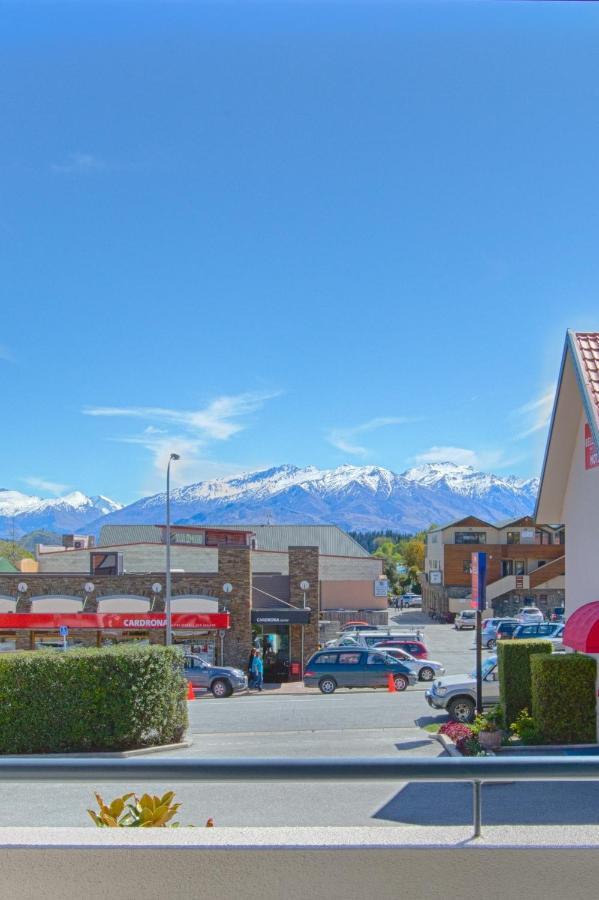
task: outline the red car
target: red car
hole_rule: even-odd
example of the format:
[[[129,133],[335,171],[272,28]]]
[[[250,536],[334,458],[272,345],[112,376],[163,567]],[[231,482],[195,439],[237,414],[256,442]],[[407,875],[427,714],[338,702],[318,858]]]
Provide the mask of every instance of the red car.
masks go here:
[[[417,640],[411,640],[387,638],[377,642],[375,646],[383,648],[386,647],[402,649],[413,656],[418,659],[428,659],[428,652],[425,644]]]
[[[360,620],[346,622],[340,630],[342,632],[356,630],[376,630],[376,628],[367,622]]]

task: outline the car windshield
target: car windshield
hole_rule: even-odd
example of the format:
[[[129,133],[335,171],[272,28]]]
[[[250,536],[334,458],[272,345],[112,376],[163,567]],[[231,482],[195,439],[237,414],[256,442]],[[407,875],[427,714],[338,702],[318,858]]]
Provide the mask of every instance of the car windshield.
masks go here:
[[[489,657],[482,663],[481,670],[483,679],[495,668],[496,664],[496,657]],[[474,679],[476,679],[476,669],[469,674]]]

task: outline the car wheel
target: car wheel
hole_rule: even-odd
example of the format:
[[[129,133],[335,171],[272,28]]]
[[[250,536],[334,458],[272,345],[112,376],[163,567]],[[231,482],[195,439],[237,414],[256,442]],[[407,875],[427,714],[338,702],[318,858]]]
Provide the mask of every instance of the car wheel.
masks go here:
[[[496,645],[496,640],[494,639],[490,639],[487,643],[486,645],[489,650],[491,650],[495,649]]]
[[[409,683],[407,678],[402,675],[396,675],[394,678],[394,682],[396,691],[403,691],[407,688]]]
[[[434,678],[434,670],[428,666],[426,666],[420,669],[419,676],[419,680],[424,681],[432,681]]]
[[[336,681],[332,678],[326,678],[322,678],[319,683],[319,687],[320,691],[324,694],[333,694],[337,687]]]
[[[217,679],[212,684],[210,689],[215,698],[224,698],[229,697],[232,693],[232,688],[229,682],[224,679]]]
[[[448,707],[448,711],[450,718],[457,722],[468,723],[473,721],[475,717],[475,706],[474,701],[467,697],[459,697],[449,703]]]

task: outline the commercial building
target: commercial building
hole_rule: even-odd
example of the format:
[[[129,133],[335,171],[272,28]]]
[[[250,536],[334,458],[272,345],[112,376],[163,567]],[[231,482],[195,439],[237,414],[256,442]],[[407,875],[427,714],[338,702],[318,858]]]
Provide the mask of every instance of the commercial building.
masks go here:
[[[565,585],[565,531],[562,526],[535,524],[533,517],[523,517],[494,524],[473,516],[468,516],[432,530],[427,535],[425,569],[422,579],[423,608],[427,611],[435,611],[441,614],[454,613],[469,607],[471,583],[471,554],[478,551],[487,553],[487,594],[488,614],[511,615],[520,607],[529,603],[537,606],[544,611],[563,605]]]
[[[599,332],[579,332],[567,331],[556,395],[547,443],[536,512],[537,518],[564,521],[568,532],[568,563],[566,573],[566,626],[563,643],[576,650],[599,654],[599,572],[596,562],[599,513]]]
[[[199,527],[173,526],[171,537],[173,640],[210,659],[245,667],[252,646],[258,643],[264,648],[267,678],[281,680],[300,673],[302,642],[306,659],[318,646],[321,612],[328,618],[342,609],[369,610],[386,609],[387,601],[381,561],[370,556],[356,541],[335,526],[206,525]],[[97,645],[136,640],[163,642],[165,630],[164,583],[165,561],[165,528],[161,525],[121,525],[103,527],[96,546],[91,541],[82,546],[37,547],[37,572],[0,574],[0,649],[32,649],[61,643],[60,625],[69,626],[69,644]]]

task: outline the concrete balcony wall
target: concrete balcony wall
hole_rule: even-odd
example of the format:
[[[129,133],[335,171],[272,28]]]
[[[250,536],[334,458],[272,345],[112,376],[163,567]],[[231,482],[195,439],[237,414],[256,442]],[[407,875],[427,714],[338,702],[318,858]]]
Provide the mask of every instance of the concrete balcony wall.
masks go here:
[[[587,900],[596,896],[599,877],[599,836],[595,827],[553,825],[488,827],[482,838],[472,842],[470,828],[461,827],[249,828],[119,830],[87,828],[0,828],[0,845],[5,896],[18,900],[42,897],[46,900],[79,900],[83,897],[113,896],[176,900],[203,897],[213,900],[305,900],[311,896],[331,900],[395,900],[403,896],[419,900],[470,900],[524,897],[528,900],[566,897],[570,900]]]

